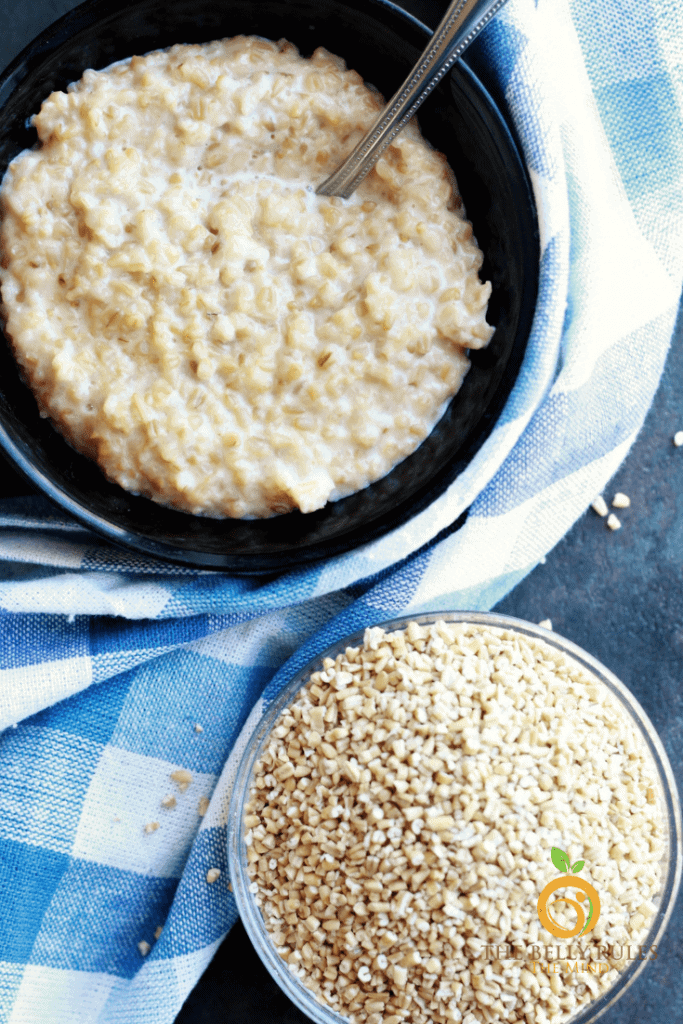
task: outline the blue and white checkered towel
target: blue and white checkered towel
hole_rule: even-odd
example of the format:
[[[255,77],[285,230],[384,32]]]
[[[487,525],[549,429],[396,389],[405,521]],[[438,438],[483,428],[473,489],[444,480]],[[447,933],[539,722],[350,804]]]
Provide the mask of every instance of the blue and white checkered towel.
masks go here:
[[[624,459],[654,395],[672,332],[683,278],[683,8],[678,0],[511,0],[475,45],[509,106],[525,151],[542,218],[541,297],[522,373],[496,430],[467,470],[434,505],[396,533],[326,564],[264,581],[176,569],[114,551],[39,499],[2,502],[0,521],[0,777],[0,1021],[16,1024],[170,1024],[236,916],[224,863],[226,806],[236,760],[255,717],[294,668],[347,632],[406,612],[443,608],[488,609],[529,572],[574,522]],[[169,776],[183,768],[193,777],[186,789]],[[470,505],[464,528],[449,533],[449,526]],[[224,874],[208,886],[206,870],[215,866]],[[211,799],[204,818],[197,812],[203,796]],[[137,946],[141,939],[153,947],[144,959]],[[177,800],[170,810],[160,804],[168,794]]]

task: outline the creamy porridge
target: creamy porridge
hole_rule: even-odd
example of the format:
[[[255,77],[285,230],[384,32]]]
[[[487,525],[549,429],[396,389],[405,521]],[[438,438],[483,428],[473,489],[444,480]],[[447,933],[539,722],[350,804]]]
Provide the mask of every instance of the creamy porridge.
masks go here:
[[[14,159],[2,185],[2,298],[7,334],[41,407],[76,449],[96,459],[106,475],[127,489],[190,512],[213,516],[264,517],[298,508],[308,513],[383,476],[427,436],[469,368],[465,349],[484,347],[494,331],[484,319],[491,287],[477,278],[482,260],[444,158],[427,147],[414,126],[401,134],[350,200],[317,197],[313,190],[359,140],[382,102],[341,60],[320,49],[304,60],[291,45],[243,37],[197,46],[181,45],[86,74],[66,92],[52,93],[34,119],[42,146]]]

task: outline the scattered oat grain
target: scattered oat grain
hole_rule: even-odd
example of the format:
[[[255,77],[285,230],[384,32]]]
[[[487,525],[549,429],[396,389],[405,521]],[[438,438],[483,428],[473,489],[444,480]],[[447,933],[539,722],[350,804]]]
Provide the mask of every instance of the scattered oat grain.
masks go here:
[[[612,506],[616,508],[627,508],[631,506],[631,501],[629,497],[625,494],[621,492],[617,492],[614,496],[612,502]]]
[[[216,882],[219,878],[221,874],[221,870],[215,867],[211,867],[207,872],[206,876],[206,880],[208,884],[212,884]]]
[[[161,801],[161,806],[167,809],[171,809],[175,807],[177,802],[175,797],[172,795],[166,795]]]
[[[151,949],[151,945],[145,940],[140,940],[137,944],[138,949],[141,955],[144,957],[148,955]]]
[[[608,507],[602,495],[598,495],[591,504],[592,509],[600,516],[603,517],[607,516],[608,512]]]
[[[194,731],[199,734],[203,732],[204,731],[203,726],[199,723],[195,723],[194,726]]]
[[[154,832],[159,829],[160,825],[158,821],[154,821],[148,823],[144,825],[144,831],[146,834],[150,834]]]
[[[677,431],[674,435],[673,440],[673,444],[677,447],[683,446],[683,430]]]
[[[610,513],[607,519],[606,525],[610,530],[615,531],[621,528],[621,522],[618,518],[614,513]]]
[[[538,624],[538,625],[549,630],[552,630],[552,622],[550,618],[542,620]]]
[[[186,791],[189,786],[192,782],[192,775],[188,770],[181,768],[171,773],[170,778],[175,782],[182,793]]]
[[[199,801],[197,810],[200,817],[204,817],[209,807],[210,802],[208,797],[202,796]]]
[[[163,927],[164,926],[160,925],[155,929],[154,936],[155,940],[158,940],[160,938],[163,931]]]

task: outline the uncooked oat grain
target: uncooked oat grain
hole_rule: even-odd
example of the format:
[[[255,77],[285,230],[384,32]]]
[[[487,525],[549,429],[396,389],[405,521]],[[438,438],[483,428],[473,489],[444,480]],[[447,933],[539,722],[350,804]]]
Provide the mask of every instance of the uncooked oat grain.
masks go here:
[[[610,530],[615,531],[621,528],[621,522],[617,516],[611,512],[607,519],[606,524]]]
[[[604,517],[608,514],[608,507],[602,495],[598,495],[594,500],[591,505],[592,508],[599,516]]]
[[[170,777],[176,784],[182,793],[184,793],[192,782],[192,774],[186,769],[180,768],[171,773]]]
[[[568,974],[559,987],[507,960],[489,961],[485,945],[507,943],[519,947],[558,942],[541,927],[535,910],[539,892],[556,874],[549,856],[554,845],[585,863],[581,876],[599,889],[603,909],[597,926],[581,940],[587,961],[605,960],[605,943],[641,943],[655,910],[665,841],[656,771],[643,741],[608,689],[568,656],[543,641],[503,628],[439,622],[428,626],[410,623],[404,631],[366,630],[363,645],[327,659],[279,717],[257,763],[245,813],[249,885],[277,951],[292,971],[319,999],[356,1024],[429,1024],[563,1021],[614,983],[619,964],[607,953],[608,974]]]
[[[630,507],[631,503],[629,496],[622,492],[617,492],[614,496],[612,502],[613,507],[621,509]]]
[[[202,796],[199,801],[197,810],[200,817],[204,817],[209,807],[210,802],[208,797]]]
[[[215,867],[211,867],[207,872],[206,876],[206,880],[208,884],[213,884],[220,878],[221,872],[220,868]]]

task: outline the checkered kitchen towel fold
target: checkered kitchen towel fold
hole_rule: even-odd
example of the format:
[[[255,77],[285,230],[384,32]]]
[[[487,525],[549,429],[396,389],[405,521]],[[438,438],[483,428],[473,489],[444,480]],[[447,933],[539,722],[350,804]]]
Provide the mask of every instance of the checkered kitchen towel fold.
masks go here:
[[[566,531],[617,468],[635,437],[656,389],[674,322],[683,274],[683,12],[678,0],[512,0],[475,45],[477,58],[506,98],[525,150],[542,220],[541,290],[538,311],[521,376],[493,436],[449,492],[405,528],[356,552],[276,579],[248,580],[166,567],[110,549],[40,499],[5,501],[0,509],[0,745],[0,1021],[27,1024],[163,1024],[170,1023],[236,916],[225,873],[225,808],[238,751],[259,711],[296,666],[351,630],[410,611],[444,608],[488,609],[529,572]],[[447,528],[465,507],[472,506],[466,525],[455,533]],[[210,865],[224,869],[220,880],[208,886],[204,875]],[[177,768],[191,773],[187,789],[170,780]],[[136,944],[144,938],[153,948],[144,960]],[[159,806],[166,794],[177,798],[173,810]],[[197,812],[203,796],[212,801],[204,818]],[[142,826],[154,820],[161,826],[147,835]]]

